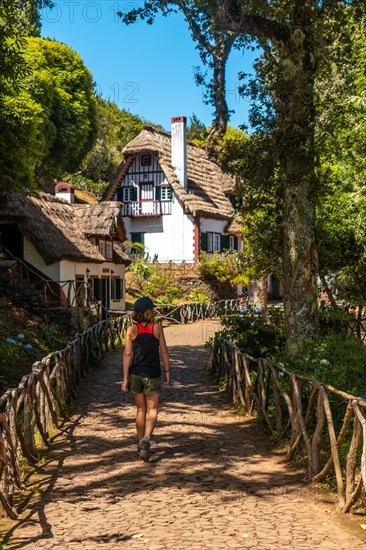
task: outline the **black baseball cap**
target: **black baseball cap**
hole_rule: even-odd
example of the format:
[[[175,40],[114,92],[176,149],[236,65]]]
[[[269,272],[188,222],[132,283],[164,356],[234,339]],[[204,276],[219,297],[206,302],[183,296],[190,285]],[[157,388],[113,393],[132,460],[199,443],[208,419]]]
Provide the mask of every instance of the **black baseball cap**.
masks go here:
[[[134,311],[137,313],[143,313],[147,310],[150,309],[155,308],[155,306],[151,299],[145,296],[140,298],[135,302],[134,307]]]

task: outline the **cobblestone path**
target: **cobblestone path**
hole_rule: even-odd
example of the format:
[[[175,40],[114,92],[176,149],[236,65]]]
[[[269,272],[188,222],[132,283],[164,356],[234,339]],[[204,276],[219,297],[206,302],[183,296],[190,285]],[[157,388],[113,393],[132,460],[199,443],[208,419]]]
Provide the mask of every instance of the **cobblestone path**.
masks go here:
[[[214,332],[213,321],[166,328],[166,333],[172,359],[172,385],[164,390],[158,424],[153,443],[154,452],[148,464],[137,459],[134,432],[134,409],[131,396],[120,393],[121,367],[121,351],[112,353],[82,386],[72,421],[58,438],[37,480],[32,478],[35,495],[24,511],[20,521],[7,523],[4,549],[11,549],[122,549],[174,549],[191,550],[235,548],[269,550],[308,550],[312,549],[349,550],[366,548],[360,527],[347,519],[336,517],[334,506],[302,483],[300,473],[287,468],[281,455],[268,452],[265,439],[254,425],[234,414],[224,397],[218,391],[207,372],[208,357],[202,346],[207,336]]]

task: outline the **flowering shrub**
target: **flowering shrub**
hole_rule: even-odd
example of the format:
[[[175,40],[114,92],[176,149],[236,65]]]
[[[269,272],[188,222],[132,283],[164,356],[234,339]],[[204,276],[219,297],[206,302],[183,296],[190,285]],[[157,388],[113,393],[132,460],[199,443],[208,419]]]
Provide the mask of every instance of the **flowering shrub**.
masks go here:
[[[12,364],[21,357],[26,354],[33,349],[32,344],[28,343],[24,344],[23,342],[25,338],[24,334],[20,333],[15,338],[7,337],[4,343],[0,347],[0,365],[8,365]]]

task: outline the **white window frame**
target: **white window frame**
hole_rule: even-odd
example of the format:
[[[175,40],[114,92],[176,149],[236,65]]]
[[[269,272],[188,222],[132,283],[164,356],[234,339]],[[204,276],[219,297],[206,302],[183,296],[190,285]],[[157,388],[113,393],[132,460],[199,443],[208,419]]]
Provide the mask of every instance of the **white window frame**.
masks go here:
[[[207,232],[207,251],[208,253],[212,253],[213,251],[213,233],[211,232]]]
[[[221,234],[215,233],[213,235],[213,252],[220,252],[221,246]]]
[[[160,197],[161,195],[161,201],[171,201],[172,199],[172,190],[170,186],[168,185],[162,185],[161,188],[161,192]]]
[[[123,198],[122,202],[125,203],[134,202],[133,199],[133,186],[125,186],[127,187],[123,187]]]
[[[106,251],[105,257],[108,259],[113,259],[113,245],[112,241],[105,241],[105,253]]]
[[[100,254],[104,257],[106,257],[106,242],[103,240],[99,240],[99,250]]]
[[[229,248],[234,250],[235,246],[235,239],[234,235],[229,235]]]
[[[210,253],[220,252],[221,250],[221,233],[207,232],[207,252]]]

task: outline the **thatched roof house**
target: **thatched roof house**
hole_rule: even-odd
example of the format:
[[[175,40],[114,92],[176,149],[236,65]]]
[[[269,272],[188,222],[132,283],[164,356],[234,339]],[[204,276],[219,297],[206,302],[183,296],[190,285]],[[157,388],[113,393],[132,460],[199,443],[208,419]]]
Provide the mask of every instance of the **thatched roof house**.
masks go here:
[[[127,172],[136,155],[146,153],[153,152],[157,154],[160,166],[173,190],[188,212],[193,216],[200,216],[228,220],[232,218],[234,213],[233,208],[223,190],[232,190],[234,186],[234,179],[229,175],[223,173],[219,166],[209,160],[204,149],[191,142],[187,143],[187,189],[183,188],[178,178],[171,159],[171,134],[146,124],[141,133],[126,145],[123,151],[125,159],[121,164],[113,181],[104,193],[102,200],[110,200],[114,195],[118,186]]]
[[[90,236],[115,237],[121,241],[125,240],[124,226],[120,214],[120,203],[102,203],[98,205],[73,205],[60,198],[44,193],[26,196],[10,193],[2,196],[0,203],[0,218],[2,222],[10,223],[15,222],[20,230],[32,243],[47,265],[64,260],[92,263],[103,263],[105,259],[89,239]],[[121,251],[117,251],[116,257],[112,259],[118,263],[129,263],[128,256]]]
[[[127,234],[127,239],[133,243],[142,244],[151,256],[159,261],[194,262],[199,260],[201,252],[213,253],[241,249],[241,228],[235,223],[231,223],[235,216],[235,210],[231,202],[235,181],[231,176],[223,173],[219,166],[209,159],[204,149],[187,141],[186,124],[186,117],[172,117],[172,133],[146,125],[138,136],[129,142],[123,150],[125,159],[121,164],[114,179],[104,194],[102,201],[119,200],[123,203],[122,214]]]

